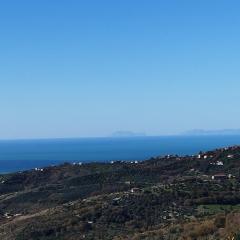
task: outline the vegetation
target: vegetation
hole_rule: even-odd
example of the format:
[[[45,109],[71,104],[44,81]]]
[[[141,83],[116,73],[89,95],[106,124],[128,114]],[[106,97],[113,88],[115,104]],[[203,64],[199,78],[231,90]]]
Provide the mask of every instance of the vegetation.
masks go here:
[[[158,239],[169,240],[180,239],[184,240],[193,239],[240,239],[240,183],[239,179],[240,159],[240,147],[235,146],[208,152],[195,156],[168,156],[152,158],[142,162],[128,162],[77,164],[66,164],[59,166],[51,167],[4,175],[0,175],[0,239],[7,240],[44,240],[109,239],[120,240],[124,239],[145,240],[153,240]]]

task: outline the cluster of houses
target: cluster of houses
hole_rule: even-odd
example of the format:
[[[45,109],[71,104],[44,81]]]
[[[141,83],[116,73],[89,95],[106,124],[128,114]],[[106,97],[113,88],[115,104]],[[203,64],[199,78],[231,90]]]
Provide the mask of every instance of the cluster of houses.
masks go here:
[[[221,180],[219,181],[230,179],[237,178],[234,175],[230,174],[220,173],[218,173],[211,176],[212,181],[213,180]],[[210,165],[219,166],[224,166],[224,162],[219,160],[211,162],[210,161]],[[198,155],[197,156],[198,159],[204,158],[202,159],[209,159],[215,157],[212,155],[203,155],[200,154]],[[219,149],[223,152],[224,151],[232,150],[236,147],[231,147],[229,148],[225,148]],[[226,156],[229,159],[233,159],[234,157],[234,155],[232,154],[230,154]]]
[[[209,155],[208,157],[208,155],[204,155],[198,154],[197,157],[199,159],[204,158],[202,159],[213,158],[213,155]]]
[[[73,162],[73,165],[77,165],[81,166],[82,164],[82,162],[77,162],[79,163]]]
[[[215,162],[211,162],[210,165],[223,166],[225,164],[221,161],[217,161]]]
[[[120,163],[127,163],[129,162],[121,161],[110,161],[111,164]],[[140,162],[136,161],[132,161],[128,163],[132,164],[137,164]]]
[[[36,168],[33,170],[43,172],[45,170],[42,168]]]

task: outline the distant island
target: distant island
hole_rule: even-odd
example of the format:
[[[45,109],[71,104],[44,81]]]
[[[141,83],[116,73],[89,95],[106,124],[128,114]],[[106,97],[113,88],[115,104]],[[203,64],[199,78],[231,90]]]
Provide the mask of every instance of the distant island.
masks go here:
[[[233,135],[238,136],[240,135],[240,129],[229,129],[211,130],[198,129],[194,129],[192,130],[191,130],[180,133],[181,136],[235,136]],[[114,137],[119,138],[124,137],[146,137],[148,136],[146,133],[142,132],[123,131],[117,131],[113,133],[112,132],[111,137]],[[166,136],[170,136],[172,135],[168,135]]]
[[[215,130],[206,130],[200,129],[197,129],[188,131],[182,133],[181,135],[198,136],[203,136],[220,135],[240,135],[240,129],[231,129]]]

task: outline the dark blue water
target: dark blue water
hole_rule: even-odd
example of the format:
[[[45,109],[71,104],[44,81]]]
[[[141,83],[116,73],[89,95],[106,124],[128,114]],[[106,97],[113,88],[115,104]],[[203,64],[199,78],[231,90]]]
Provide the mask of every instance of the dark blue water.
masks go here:
[[[202,150],[208,150],[233,145],[240,145],[240,136],[203,136],[199,137],[181,136],[172,136],[170,137],[149,137],[127,138],[95,138],[77,139],[31,140],[0,141],[0,172],[12,172],[22,170],[31,169],[35,167],[40,167],[58,164],[65,162],[72,162],[79,161],[83,162],[100,161],[123,160],[127,161],[132,160],[143,160],[155,156],[170,154],[188,155],[197,153]]]

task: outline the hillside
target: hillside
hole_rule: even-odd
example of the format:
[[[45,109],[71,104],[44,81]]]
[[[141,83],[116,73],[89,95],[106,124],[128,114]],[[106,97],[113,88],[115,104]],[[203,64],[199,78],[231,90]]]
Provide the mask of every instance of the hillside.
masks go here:
[[[235,146],[197,154],[197,156],[168,156],[152,158],[142,162],[120,162],[83,164],[79,163],[56,166],[4,175],[0,175],[0,239],[5,240],[38,240],[115,239],[153,240],[158,239],[231,239],[240,239],[240,147]]]

